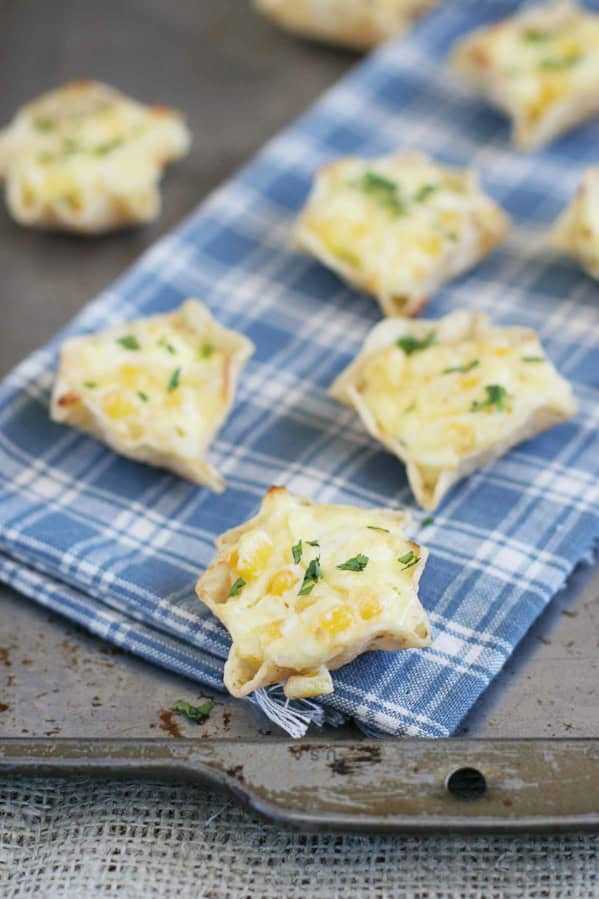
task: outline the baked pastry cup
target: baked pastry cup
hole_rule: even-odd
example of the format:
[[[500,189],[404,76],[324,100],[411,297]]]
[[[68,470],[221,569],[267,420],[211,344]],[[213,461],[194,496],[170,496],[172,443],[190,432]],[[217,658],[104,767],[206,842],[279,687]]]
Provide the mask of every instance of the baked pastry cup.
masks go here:
[[[587,169],[583,176],[581,183],[572,201],[556,222],[551,233],[551,242],[555,249],[576,258],[584,269],[593,277],[599,279],[599,166]]]
[[[90,81],[72,82],[45,94],[22,107],[8,127],[0,132],[0,176],[5,180],[7,205],[14,219],[23,225],[58,230],[95,234],[151,221],[157,217],[161,204],[159,184],[164,165],[187,154],[190,141],[189,132],[180,114],[165,106],[148,107],[101,83]]]
[[[425,647],[430,644],[430,626],[418,596],[418,584],[428,552],[404,536],[409,519],[405,513],[386,509],[362,509],[350,506],[321,504],[290,494],[284,487],[270,487],[257,516],[217,539],[218,557],[197,582],[196,594],[227,628],[233,641],[224,672],[224,683],[231,694],[241,698],[258,688],[282,681],[288,698],[306,697],[333,692],[330,673],[370,649],[393,650]]]
[[[529,8],[511,18],[501,20],[490,27],[478,29],[458,42],[452,54],[453,70],[474,88],[512,118],[514,146],[522,150],[539,147],[599,112],[599,16],[581,8],[572,2],[553,2]]]
[[[256,8],[270,17],[285,29],[298,34],[326,42],[338,44],[357,50],[367,50],[387,39],[399,35],[409,28],[417,18],[434,7],[439,0],[372,0],[366,3],[362,0],[255,0]]]
[[[453,485],[477,469],[486,466],[517,444],[575,415],[577,408],[570,386],[558,373],[544,353],[536,332],[520,328],[493,326],[484,314],[462,309],[436,321],[398,319],[380,323],[371,331],[360,354],[332,385],[330,394],[357,411],[367,431],[405,463],[410,486],[418,503],[427,510],[435,509]]]
[[[318,170],[313,188],[296,227],[295,240],[298,247],[311,254],[356,287],[374,295],[386,316],[417,315],[433,293],[445,283],[473,266],[503,240],[509,228],[508,216],[481,190],[475,172],[441,166],[428,157],[417,153],[403,153],[375,160],[343,158]]]
[[[74,426],[96,437],[118,453],[136,460],[169,469],[179,475],[218,492],[225,488],[224,481],[206,458],[209,446],[231,409],[242,368],[255,349],[247,338],[218,324],[200,301],[190,298],[175,312],[135,320],[99,333],[68,339],[61,348],[59,368],[52,395],[50,414],[54,421]]]

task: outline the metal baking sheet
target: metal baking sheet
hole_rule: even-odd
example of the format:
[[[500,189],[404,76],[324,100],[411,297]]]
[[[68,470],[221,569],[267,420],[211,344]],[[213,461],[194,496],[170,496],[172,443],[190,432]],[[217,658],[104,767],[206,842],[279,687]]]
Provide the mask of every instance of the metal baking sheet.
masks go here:
[[[247,706],[218,693],[209,721],[194,726],[172,712],[177,699],[194,701],[211,694],[199,685],[149,665],[97,639],[7,589],[0,588],[0,772],[200,779],[229,790],[266,815],[305,827],[348,827],[364,829],[448,829],[599,827],[599,570],[582,567],[542,616],[462,726],[455,740],[366,740],[355,727],[314,730],[302,741],[292,741]],[[166,180],[165,209],[159,225],[90,242],[18,229],[0,208],[0,254],[5,302],[0,340],[0,375],[47,338],[150,244],[195,206],[202,196],[356,61],[352,55],[294,40],[278,32],[237,0],[161,3],[157,0],[107,0],[102,4],[57,0],[44,18],[34,0],[24,0],[4,11],[0,121],[6,121],[17,106],[49,85],[90,73],[143,99],[176,104],[188,113],[196,140],[190,159]],[[448,790],[448,776],[464,767],[475,770],[458,776],[456,793]],[[141,65],[141,60],[159,60],[161,65]]]

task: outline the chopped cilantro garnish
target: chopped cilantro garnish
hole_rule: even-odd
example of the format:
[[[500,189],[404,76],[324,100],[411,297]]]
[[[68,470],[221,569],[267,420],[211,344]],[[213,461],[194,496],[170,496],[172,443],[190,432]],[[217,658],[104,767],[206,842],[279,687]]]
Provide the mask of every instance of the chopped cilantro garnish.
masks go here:
[[[523,356],[520,360],[526,363],[540,363],[546,361],[545,357],[539,356]]]
[[[214,706],[214,702],[210,700],[206,700],[200,706],[194,706],[187,702],[183,701],[178,701],[174,708],[176,712],[185,716],[189,721],[201,723],[208,718]]]
[[[411,549],[409,552],[398,558],[398,562],[404,566],[401,570],[405,570],[416,564],[420,559]]]
[[[533,43],[543,42],[550,39],[554,36],[554,33],[550,31],[536,28],[528,28],[523,31],[521,36],[523,40]]]
[[[174,370],[171,376],[167,385],[167,392],[171,392],[178,388],[180,382],[180,378],[181,368],[179,367]]]
[[[315,547],[320,547],[320,545],[319,541],[315,540],[311,540],[313,541],[304,541],[309,545]]]
[[[323,577],[322,571],[320,565],[320,559],[317,557],[311,561],[306,569],[303,581],[298,595],[301,596],[308,595],[312,591],[318,580]]]
[[[231,587],[229,594],[229,597],[234,597],[238,595],[242,589],[246,585],[246,581],[242,578],[238,577]]]
[[[369,559],[366,555],[361,553],[336,566],[340,570],[359,572],[363,571],[367,566]]]
[[[376,531],[384,533],[389,533],[391,532],[387,529],[381,527],[369,525],[367,525],[367,528]]]
[[[215,350],[214,346],[210,344],[204,344],[198,352],[199,357],[205,359],[210,358],[213,354]]]
[[[556,70],[561,70],[570,68],[578,64],[582,58],[582,54],[578,53],[573,53],[564,57],[549,57],[540,61],[539,65],[541,69]]]
[[[302,547],[302,540],[300,539],[296,544],[292,546],[292,553],[293,559],[295,564],[297,564],[301,561],[303,548]]]
[[[438,185],[430,184],[426,184],[419,188],[414,198],[417,202],[421,202],[428,198],[430,195],[438,189]]]
[[[373,171],[367,171],[357,183],[360,188],[371,195],[378,203],[397,215],[401,215],[405,213],[405,206],[400,196],[400,190],[398,185],[393,181]]]
[[[442,374],[453,373],[465,373],[480,365],[480,361],[477,359],[475,359],[465,364],[447,368],[443,370]]]
[[[138,339],[133,335],[127,335],[123,337],[118,339],[117,341],[124,349],[135,351],[140,349],[140,345]]]
[[[97,387],[97,382],[93,381],[84,381],[84,386],[89,389],[93,389]]]
[[[142,401],[147,402],[149,399],[148,395],[145,392],[140,390],[141,391],[136,391],[138,396]]]
[[[41,132],[49,132],[55,128],[55,122],[51,118],[43,116],[39,116],[34,119],[33,125],[34,124],[35,129]]]
[[[174,355],[178,352],[171,343],[167,341],[165,337],[161,337],[159,341],[158,340],[158,345],[166,349],[170,354]]]
[[[427,527],[434,523],[434,518],[431,516],[426,516],[421,522],[421,527]]]
[[[402,349],[406,355],[410,355],[415,352],[427,349],[435,343],[436,337],[436,331],[430,331],[427,336],[421,339],[418,338],[413,335],[406,335],[399,338],[396,342],[397,346]]]
[[[117,148],[122,145],[124,141],[123,138],[113,138],[115,139],[106,142],[102,144],[96,146],[93,151],[95,155],[101,156],[106,155],[110,153]]]
[[[493,384],[491,385],[486,385],[485,389],[487,396],[485,400],[477,401],[473,401],[470,411],[475,412],[495,406],[498,411],[504,411],[504,401],[508,394],[507,389],[500,385]]]

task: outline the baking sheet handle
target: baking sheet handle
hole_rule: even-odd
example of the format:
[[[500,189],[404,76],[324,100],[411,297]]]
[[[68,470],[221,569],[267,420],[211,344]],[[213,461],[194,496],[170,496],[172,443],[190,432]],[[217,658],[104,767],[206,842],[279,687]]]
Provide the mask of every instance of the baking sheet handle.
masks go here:
[[[297,742],[278,740],[181,740],[17,739],[0,740],[0,774],[4,776],[72,776],[164,779],[205,783],[228,791],[264,816],[305,829],[337,829],[405,831],[456,831],[577,829],[599,830],[599,740],[520,740],[404,739],[375,741]]]

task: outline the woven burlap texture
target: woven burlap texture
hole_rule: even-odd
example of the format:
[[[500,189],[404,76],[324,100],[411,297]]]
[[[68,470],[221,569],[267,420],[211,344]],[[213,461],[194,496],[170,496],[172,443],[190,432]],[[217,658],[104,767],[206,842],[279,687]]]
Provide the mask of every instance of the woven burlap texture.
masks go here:
[[[271,899],[392,897],[396,899],[571,899],[599,898],[599,836],[589,834],[501,836],[410,836],[301,833],[265,822],[225,798],[201,787],[169,784],[84,781],[15,780],[0,784],[0,896],[4,899],[72,899],[193,897]]]

